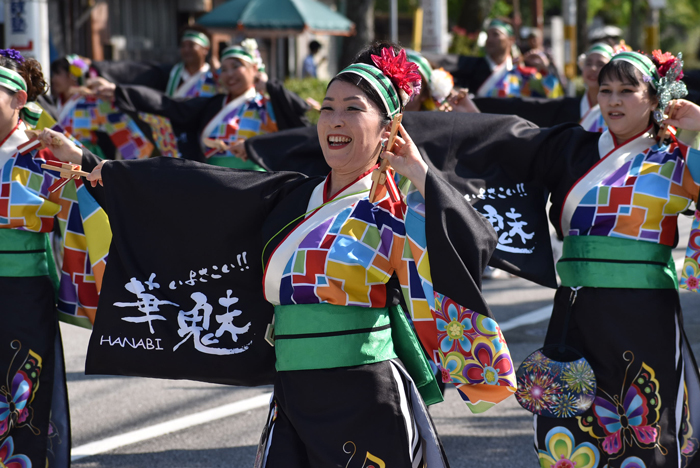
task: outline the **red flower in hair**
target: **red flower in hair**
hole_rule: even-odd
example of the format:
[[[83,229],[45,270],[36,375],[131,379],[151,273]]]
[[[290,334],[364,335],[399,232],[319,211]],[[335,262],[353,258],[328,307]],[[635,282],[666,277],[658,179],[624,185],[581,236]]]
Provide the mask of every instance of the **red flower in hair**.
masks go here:
[[[661,50],[653,50],[652,55],[653,61],[657,67],[660,78],[661,77],[665,76],[667,73],[675,63],[677,59],[671,53],[667,52],[662,54]],[[683,75],[682,71],[677,79],[678,80],[682,79]]]
[[[403,48],[397,56],[392,48],[387,47],[382,50],[381,56],[371,55],[371,57],[376,66],[388,77],[396,87],[405,91],[410,96],[420,93],[421,77],[418,71],[418,65],[412,62],[407,60],[406,54]]]

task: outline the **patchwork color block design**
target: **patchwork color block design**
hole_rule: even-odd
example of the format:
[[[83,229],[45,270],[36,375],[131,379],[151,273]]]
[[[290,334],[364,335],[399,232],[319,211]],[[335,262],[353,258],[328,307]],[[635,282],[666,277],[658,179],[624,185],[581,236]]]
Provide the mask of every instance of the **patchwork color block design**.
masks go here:
[[[280,305],[326,303],[338,305],[380,308],[387,305],[386,283],[396,274],[415,329],[429,356],[441,371],[443,382],[454,382],[471,411],[483,412],[515,391],[515,374],[508,348],[497,324],[494,320],[460,305],[433,289],[430,261],[427,248],[423,199],[417,191],[409,192],[405,201],[392,199],[383,186],[379,203],[371,204],[366,195],[326,218],[311,216],[304,221],[310,225],[301,237],[290,234],[287,242],[297,248],[279,247],[285,252],[291,252],[280,278],[279,301]],[[394,183],[394,178],[388,178],[389,183]]]
[[[618,237],[651,242],[672,246],[675,240],[677,215],[686,210],[697,197],[698,188],[686,166],[685,161],[687,154],[698,151],[681,144],[674,142],[660,147],[656,145],[630,158],[620,167],[589,190],[578,205],[571,220],[571,227],[568,235],[586,235]]]
[[[484,96],[489,97],[534,97],[555,98],[562,97],[564,94],[559,80],[552,74],[543,77],[541,74],[529,69],[520,67],[516,67],[504,74]]]
[[[0,228],[11,228],[36,232],[53,232],[54,220],[58,220],[61,236],[61,246],[63,251],[58,299],[58,310],[62,320],[89,328],[94,319],[111,236],[107,215],[87,191],[79,179],[71,182],[52,194],[47,189],[59,178],[58,173],[44,170],[40,166],[48,160],[56,160],[47,149],[23,154],[17,153],[0,168]]]
[[[92,97],[80,97],[78,101],[66,115],[62,117],[59,123],[66,131],[83,143],[92,145],[96,144],[97,140],[95,132],[100,131],[107,133],[124,160],[149,158],[154,146],[146,137],[132,118],[125,114],[120,112],[109,102]]]
[[[238,107],[221,117],[211,133],[205,137],[213,139],[219,139],[224,141],[229,144],[236,142],[238,140],[245,140],[261,134],[271,133],[277,131],[277,126],[273,110],[270,102],[258,93],[255,98]],[[208,156],[229,157],[236,157],[228,151],[221,151],[216,153],[208,153]]]

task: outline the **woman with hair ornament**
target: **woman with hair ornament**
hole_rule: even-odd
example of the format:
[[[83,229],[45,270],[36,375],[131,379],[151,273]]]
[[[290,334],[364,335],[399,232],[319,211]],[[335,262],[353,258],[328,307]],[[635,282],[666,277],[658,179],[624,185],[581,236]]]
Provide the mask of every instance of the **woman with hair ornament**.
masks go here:
[[[48,89],[39,62],[33,59],[26,59],[15,49],[0,50],[0,309],[2,320],[0,328],[0,467],[38,467],[58,468],[70,466],[71,439],[63,353],[58,319],[89,327],[89,316],[95,312],[98,296],[95,281],[98,274],[91,269],[87,247],[82,244],[83,230],[78,204],[88,193],[84,190],[78,196],[73,181],[59,189],[53,188],[62,181],[57,173],[43,169],[42,164],[83,154],[63,133],[43,128],[39,141],[33,133],[42,116],[34,101]],[[70,254],[65,248],[64,262],[55,263],[49,235],[59,229],[64,239],[69,217],[72,241]],[[77,286],[71,279],[77,276],[82,284]],[[49,144],[54,150],[40,148]]]
[[[700,377],[695,359],[685,335],[678,291],[679,283],[671,253],[678,240],[677,217],[696,202],[700,191],[700,151],[680,141],[673,127],[694,132],[700,131],[700,107],[682,99],[687,93],[682,82],[682,57],[655,51],[651,58],[639,52],[623,51],[613,55],[599,73],[597,101],[607,130],[581,138],[575,147],[562,152],[558,161],[550,155],[525,162],[534,178],[545,184],[552,194],[551,218],[563,243],[563,254],[557,265],[561,281],[544,345],[560,344],[562,337],[591,364],[596,377],[571,371],[562,377],[568,387],[598,385],[592,407],[576,417],[561,395],[567,389],[549,386],[539,402],[560,417],[535,416],[536,448],[541,466],[611,467],[628,465],[650,467],[698,467],[696,431],[700,422]],[[697,249],[686,263],[679,286],[697,291]]]
[[[328,86],[317,127],[318,138],[331,173],[326,177],[309,178],[291,173],[218,171],[193,163],[187,164],[188,178],[222,186],[226,204],[256,203],[256,214],[265,213],[261,230],[263,263],[261,293],[274,307],[274,346],[277,370],[271,407],[255,461],[257,467],[416,466],[444,467],[448,464],[426,406],[443,399],[423,349],[440,368],[440,379],[453,383],[472,412],[483,412],[514,392],[514,373],[508,347],[480,292],[481,274],[497,242],[493,229],[455,189],[428,167],[402,125],[394,142],[387,142],[392,124],[410,98],[421,91],[417,66],[407,60],[404,51],[389,43],[378,43],[362,51],[353,63],[338,74]],[[115,195],[158,166],[180,166],[187,161],[101,162],[89,177],[112,203],[122,203]],[[376,185],[375,201],[369,201],[374,173],[382,159],[391,162],[384,185]],[[258,185],[265,195],[257,202],[245,194]],[[130,205],[127,210],[111,210],[120,218],[142,208]],[[402,296],[408,308],[404,313],[399,306]],[[146,191],[158,191],[158,179]],[[193,193],[192,212],[199,201]],[[96,164],[84,157],[84,167]],[[238,222],[245,229],[245,218]]]

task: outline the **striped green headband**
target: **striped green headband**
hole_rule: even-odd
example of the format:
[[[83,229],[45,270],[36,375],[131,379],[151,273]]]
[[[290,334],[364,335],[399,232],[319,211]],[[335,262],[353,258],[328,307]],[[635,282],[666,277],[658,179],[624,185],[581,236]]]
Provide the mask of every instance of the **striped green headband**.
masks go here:
[[[254,64],[256,63],[256,61],[252,54],[247,51],[243,48],[239,46],[230,46],[224,50],[221,56],[222,61],[228,58],[237,58],[246,62]]]
[[[488,26],[486,30],[493,28],[497,29],[501,31],[510,37],[514,36],[514,32],[511,25],[501,20],[497,19],[492,19]]]
[[[660,78],[655,64],[646,56],[637,52],[629,51],[625,51],[617,54],[612,57],[611,62],[614,61],[621,60],[631,64],[641,72],[645,76],[651,78],[651,84],[656,89]]]
[[[614,53],[613,49],[610,45],[603,43],[595,43],[586,51],[585,55],[589,55],[595,53],[605,57],[608,59],[611,59]]]
[[[263,62],[255,57],[243,47],[235,45],[229,47],[224,50],[221,56],[221,61],[228,58],[236,58],[249,63],[256,65],[259,72],[265,72],[265,66]]]
[[[192,30],[185,30],[181,39],[181,42],[188,40],[193,42],[205,48],[210,48],[210,41],[208,37],[203,33],[198,31]]]
[[[364,79],[376,90],[382,101],[389,117],[391,118],[401,111],[401,102],[397,91],[390,79],[374,66],[362,63],[354,63],[343,70],[337,75],[349,73],[357,75]]]
[[[432,75],[432,68],[429,62],[423,56],[416,52],[412,51],[406,50],[406,54],[409,61],[416,63],[418,66],[420,73],[425,77],[428,82],[430,82]]]
[[[15,71],[5,67],[0,66],[0,86],[1,86],[13,92],[17,92],[21,90],[27,93],[27,84],[20,74]],[[20,111],[20,116],[24,122],[33,127],[36,126],[43,110],[35,104],[28,101]]]

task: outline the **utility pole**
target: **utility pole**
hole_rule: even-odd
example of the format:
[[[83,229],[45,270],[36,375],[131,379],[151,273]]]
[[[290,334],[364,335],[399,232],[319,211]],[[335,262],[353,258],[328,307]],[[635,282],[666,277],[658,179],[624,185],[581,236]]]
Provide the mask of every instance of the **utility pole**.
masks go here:
[[[393,43],[398,43],[398,0],[390,0],[390,38]]]
[[[577,74],[577,27],[576,0],[563,0],[564,34],[564,46],[565,74],[569,81],[567,92],[568,96],[573,96],[575,92],[575,85],[573,81]]]

